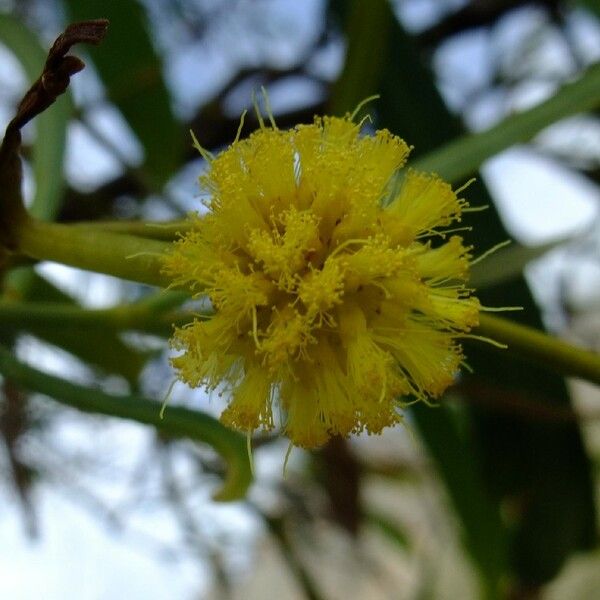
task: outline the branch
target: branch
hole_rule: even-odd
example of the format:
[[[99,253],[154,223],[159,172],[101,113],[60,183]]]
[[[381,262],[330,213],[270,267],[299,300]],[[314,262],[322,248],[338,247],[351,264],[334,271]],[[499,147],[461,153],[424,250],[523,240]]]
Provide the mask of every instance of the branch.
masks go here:
[[[540,365],[545,368],[566,376],[581,377],[600,386],[600,354],[579,348],[533,328],[504,319],[486,314],[480,314],[480,324],[476,330],[476,334],[485,336],[497,342],[507,345],[511,353],[523,359]]]
[[[0,331],[5,332],[24,331],[35,334],[50,331],[99,331],[103,332],[140,331],[168,338],[172,334],[174,326],[182,326],[193,321],[202,311],[173,310],[169,308],[165,310],[157,309],[142,301],[130,304],[120,304],[111,308],[99,309],[89,309],[61,302],[26,301],[0,300]],[[183,299],[190,299],[188,294],[171,292],[170,296],[163,292],[160,299],[174,297],[180,305]]]
[[[17,251],[30,258],[58,262],[78,268],[107,274],[124,279],[166,288],[171,282],[162,272],[162,257],[172,246],[168,243],[134,236],[108,232],[96,229],[50,223],[29,219],[21,224],[17,242]]]
[[[49,52],[42,74],[27,92],[17,108],[17,114],[9,124],[6,131],[6,137],[12,135],[14,131],[19,130],[34,117],[42,112],[55,102],[58,97],[64,93],[70,82],[70,77],[83,69],[85,65],[79,58],[67,54],[73,45],[80,43],[98,44],[105,38],[109,22],[105,19],[99,19],[71,24],[66,29],[55,41]]]
[[[252,480],[245,438],[220,424],[217,420],[207,414],[179,407],[169,407],[162,420],[159,415],[160,407],[158,403],[138,396],[120,396],[110,395],[97,389],[88,388],[44,373],[16,360],[7,349],[0,347],[0,373],[6,378],[26,389],[46,395],[59,402],[84,412],[101,414],[133,421],[153,426],[159,431],[170,437],[185,438],[206,443],[213,447],[227,463],[228,469],[226,477],[221,488],[213,498],[224,501],[243,498]]]
[[[100,19],[72,24],[58,37],[49,51],[42,73],[38,79],[27,92],[19,104],[15,115],[8,125],[0,149],[0,190],[2,190],[2,200],[0,208],[0,243],[7,249],[15,249],[17,231],[27,216],[23,203],[21,190],[22,178],[22,169],[19,154],[21,143],[21,128],[37,115],[53,104],[60,95],[64,93],[70,83],[70,77],[84,68],[84,63],[78,58],[67,54],[73,45],[77,43],[99,44],[105,36],[108,25],[108,20]],[[58,176],[49,172],[48,177]]]
[[[560,2],[556,0],[503,0],[499,1],[479,0],[473,0],[457,11],[453,12],[431,27],[420,33],[416,36],[419,43],[428,47],[434,47],[452,36],[477,28],[496,25],[503,16],[512,11],[526,6],[538,6],[546,10],[555,21],[560,12]]]

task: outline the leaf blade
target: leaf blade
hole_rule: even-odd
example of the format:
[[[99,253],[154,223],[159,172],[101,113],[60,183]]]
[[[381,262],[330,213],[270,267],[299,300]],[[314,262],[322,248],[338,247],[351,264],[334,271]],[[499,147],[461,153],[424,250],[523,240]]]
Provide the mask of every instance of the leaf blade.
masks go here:
[[[501,502],[514,502],[514,498],[529,499],[511,526],[509,554],[501,552],[499,556],[506,574],[517,577],[524,585],[540,585],[552,578],[571,553],[588,547],[597,529],[590,467],[577,426],[573,422],[557,424],[522,422],[518,416],[507,416],[499,423],[498,415],[470,406],[482,399],[477,396],[483,385],[474,385],[467,391],[468,407],[457,406],[456,411],[471,424],[467,430],[457,429],[446,410],[416,407],[415,414],[422,436],[437,464],[470,541],[467,547],[484,580],[488,595],[494,597],[501,593],[501,582],[477,524],[461,488],[466,477],[470,488],[481,488],[477,495],[490,516],[487,525],[502,539],[497,517]],[[459,138],[463,127],[448,111],[437,90],[431,74],[423,65],[414,43],[399,25],[386,0],[373,3],[347,3],[346,9],[363,12],[356,19],[369,28],[369,11],[388,7],[388,19],[377,18],[372,21],[393,28],[386,54],[373,66],[381,72],[379,81],[374,84],[370,74],[364,76],[373,87],[339,105],[351,110],[363,97],[379,92],[382,98],[376,105],[377,126],[384,126],[415,144],[416,168],[438,171],[447,179],[459,181],[471,174],[481,161],[511,144],[528,139],[541,128],[561,117],[597,105],[600,71],[595,67],[581,80],[559,94],[559,100],[551,99],[525,116],[510,117],[509,126],[500,124],[488,132]],[[542,387],[544,396],[568,408],[569,398],[563,379],[543,370],[530,368],[508,353],[501,362],[496,354],[479,345],[476,352],[468,355],[476,375],[463,379],[485,385],[484,396],[497,392],[504,400],[514,393],[537,395]],[[542,328],[540,316],[524,280],[520,277],[504,284],[480,291],[479,298],[488,306],[524,306],[519,318],[533,327]],[[468,239],[479,249],[486,249],[506,240],[508,236],[493,206],[486,212],[468,216],[474,232]],[[469,198],[477,197],[477,204],[492,204],[486,189],[479,180],[469,188]],[[447,457],[448,447],[465,456],[466,465]],[[558,497],[565,508],[559,512],[548,510]],[[502,138],[489,147],[490,135],[501,130]],[[371,36],[387,35],[373,27]],[[468,160],[461,160],[466,147]]]
[[[160,404],[136,395],[122,396],[111,395],[96,389],[89,388],[46,374],[18,361],[4,347],[0,347],[0,373],[25,388],[48,396],[62,403],[84,412],[101,414],[138,422],[152,426],[164,433],[176,437],[185,437],[211,445],[226,461],[229,468],[221,489],[214,495],[215,499],[227,501],[243,498],[252,480],[252,475],[244,437],[228,429],[215,419],[206,414],[179,407],[170,407],[162,419],[160,415]]]
[[[163,80],[161,62],[153,46],[148,30],[146,15],[141,5],[133,0],[122,0],[118,2],[106,2],[102,0],[67,0],[66,4],[74,19],[85,20],[101,15],[110,21],[109,32],[101,48],[90,48],[90,54],[105,86],[108,96],[121,112],[144,148],[145,158],[142,171],[152,189],[159,191],[180,164],[183,137],[171,108],[169,92]]]

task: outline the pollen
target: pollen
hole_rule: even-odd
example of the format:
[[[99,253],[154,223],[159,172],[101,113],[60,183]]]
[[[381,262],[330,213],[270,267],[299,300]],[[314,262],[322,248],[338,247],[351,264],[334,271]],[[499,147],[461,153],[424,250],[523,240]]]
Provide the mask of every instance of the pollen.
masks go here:
[[[207,214],[190,217],[190,226],[164,257],[164,271],[176,287],[188,289],[194,297],[208,298],[214,312],[176,329],[170,345],[179,353],[171,361],[180,379],[192,386],[220,391],[228,400],[222,422],[245,432],[279,427],[294,445],[311,448],[324,444],[332,436],[365,432],[375,434],[402,421],[404,407],[415,399],[429,401],[440,396],[454,380],[464,358],[459,340],[478,324],[480,304],[467,285],[471,255],[460,236],[448,234],[469,204],[436,175],[402,169],[410,150],[405,142],[385,129],[366,136],[351,117],[316,117],[313,123],[284,131],[263,125],[247,139],[237,141],[214,158],[206,154],[209,166],[199,182],[209,195]]]

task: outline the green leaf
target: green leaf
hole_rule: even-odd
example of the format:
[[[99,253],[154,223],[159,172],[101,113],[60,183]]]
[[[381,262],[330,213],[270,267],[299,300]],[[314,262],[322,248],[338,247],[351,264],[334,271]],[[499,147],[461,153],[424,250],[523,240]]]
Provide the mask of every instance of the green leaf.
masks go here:
[[[344,19],[347,38],[351,41],[348,46],[345,64],[342,74],[334,84],[329,103],[329,109],[333,114],[342,115],[348,112],[352,112],[359,103],[379,89],[385,64],[391,31],[387,21],[390,15],[389,9],[385,3],[378,0],[371,3],[355,3],[350,11],[351,2],[336,2],[337,15]],[[377,36],[372,35],[374,31],[378,32]]]
[[[129,420],[150,425],[167,436],[187,438],[209,444],[221,455],[228,465],[227,475],[220,490],[213,497],[218,500],[227,501],[243,498],[251,482],[252,477],[245,438],[222,425],[215,419],[206,414],[179,407],[169,407],[161,419],[160,415],[160,405],[156,402],[135,395],[123,396],[110,395],[99,390],[85,387],[41,372],[18,361],[4,348],[0,346],[0,373],[15,383],[31,391],[46,395],[62,403],[84,412],[95,413]]]
[[[9,288],[5,291],[7,296],[14,299],[30,298],[40,302],[54,302],[67,304],[73,306],[77,305],[72,296],[61,290],[31,268],[22,268],[16,269],[12,272],[13,277],[10,282],[19,282],[22,277],[27,279],[27,289],[25,294],[23,286],[18,285],[13,289]]]
[[[65,185],[63,171],[67,127],[72,110],[72,102],[68,89],[50,108],[35,119],[36,137],[33,149],[32,163],[36,186],[36,190],[33,202],[29,209],[30,214],[40,219],[51,220],[58,213]],[[8,14],[0,14],[0,41],[10,49],[21,64],[26,74],[29,83],[33,84],[41,74],[47,54],[40,44],[38,37],[21,22]]]
[[[600,63],[588,68],[576,81],[566,84],[547,100],[528,110],[516,114],[503,120],[492,128],[480,133],[464,135],[431,152],[411,166],[417,169],[436,172],[448,181],[457,182],[465,179],[474,173],[485,160],[515,144],[528,141],[544,128],[561,119],[586,111],[592,110],[600,106]]]
[[[180,304],[183,295],[172,291],[167,298],[147,297],[133,303],[122,303],[106,308],[84,308],[78,305],[69,297],[52,301],[43,300],[43,294],[37,297],[35,301],[17,300],[14,296],[10,299],[0,299],[0,328],[17,333],[22,330],[27,331],[35,335],[41,335],[45,332],[59,330],[86,331],[86,335],[93,333],[106,335],[118,332],[136,331],[167,338],[172,334],[174,326],[183,326],[202,314],[209,315],[211,311],[172,310],[175,303]],[[48,283],[51,295],[62,293]]]
[[[435,148],[444,141],[454,138],[461,129],[459,121],[455,118],[449,118],[447,110],[440,96],[432,85],[432,73],[422,65],[411,40],[400,27],[394,14],[386,0],[376,0],[368,3],[353,1],[342,3],[347,8],[346,29],[350,34],[346,62],[340,77],[334,88],[334,92],[344,93],[344,97],[334,96],[330,102],[332,110],[338,114],[353,110],[362,100],[376,93],[381,97],[369,106],[378,126],[386,127],[414,146],[412,157],[417,156]],[[387,39],[386,45],[375,53],[370,53],[368,61],[359,60],[362,52],[369,53],[369,39]]]
[[[95,328],[85,328],[85,333],[70,327],[42,326],[36,319],[27,319],[19,324],[19,331],[29,332],[42,340],[63,349],[89,364],[108,374],[114,373],[123,376],[132,384],[136,383],[141,371],[153,353],[132,348],[123,342],[115,331]],[[57,288],[30,268],[23,268],[12,271],[5,293],[7,297],[12,298],[11,302],[18,303],[17,298],[28,297],[39,303],[56,302],[75,307],[77,303],[72,297]],[[0,328],[0,338],[7,339],[6,335],[15,336],[16,330],[9,325]]]
[[[47,329],[39,327],[33,333],[42,340],[65,350],[87,363],[98,368],[106,374],[117,374],[122,376],[134,386],[141,372],[149,358],[156,355],[156,352],[142,351],[132,348],[119,339],[118,335],[100,331],[78,331],[71,329]]]
[[[171,110],[170,97],[162,76],[162,65],[153,47],[144,10],[139,3],[132,0],[107,1],[103,0],[67,0],[66,4],[74,20],[106,18],[110,21],[108,34],[102,45],[89,51],[110,99],[119,109],[143,146],[145,154],[143,173],[152,189],[159,190],[180,165],[183,136]]]
[[[447,408],[416,407],[414,412],[421,434],[435,461],[465,531],[466,545],[482,576],[487,594],[492,597],[501,593],[500,573],[516,579],[523,586],[540,585],[552,578],[572,553],[588,547],[597,530],[589,464],[576,423],[527,422],[517,415],[493,413],[477,406],[488,406],[493,403],[510,406],[513,395],[540,398],[568,407],[569,397],[562,378],[522,363],[508,351],[502,360],[482,344],[468,354],[468,361],[475,371],[475,376],[463,375],[465,397],[474,408],[458,408],[450,414]],[[542,105],[505,121],[488,132],[463,137],[460,123],[448,111],[411,38],[400,27],[386,1],[367,2],[344,2],[353,36],[349,40],[348,59],[368,51],[367,40],[381,37],[388,40],[387,48],[369,61],[347,62],[341,77],[368,84],[363,88],[341,82],[336,87],[349,95],[331,103],[340,112],[353,109],[361,99],[378,92],[382,97],[374,106],[375,125],[388,128],[415,145],[415,156],[431,153],[415,164],[419,168],[439,171],[444,177],[459,181],[473,172],[482,161],[507,146],[525,140],[556,119],[598,105],[600,68],[592,68],[579,80]],[[478,293],[485,306],[524,306],[518,317],[531,326],[542,328],[541,318],[522,277]],[[467,215],[474,232],[468,240],[481,252],[509,238],[492,206],[488,211]],[[516,506],[510,526],[510,545],[508,556],[501,542],[505,534],[498,516],[501,503]],[[492,204],[483,183],[474,183],[465,195],[476,204]],[[470,423],[468,428],[456,428],[455,414]],[[487,540],[498,540],[497,548],[486,548]]]
[[[487,493],[482,475],[482,466],[479,462],[478,450],[471,437],[468,428],[461,427],[460,420],[467,417],[459,411],[453,412],[447,407],[442,405],[431,408],[420,403],[413,408],[412,413],[429,451],[437,466],[448,493],[463,525],[463,542],[485,579],[486,592],[492,598],[498,594],[500,580],[507,567],[507,533],[502,524],[497,506],[492,497]]]
[[[593,14],[596,18],[600,19],[600,0],[577,0],[577,4],[585,8]]]

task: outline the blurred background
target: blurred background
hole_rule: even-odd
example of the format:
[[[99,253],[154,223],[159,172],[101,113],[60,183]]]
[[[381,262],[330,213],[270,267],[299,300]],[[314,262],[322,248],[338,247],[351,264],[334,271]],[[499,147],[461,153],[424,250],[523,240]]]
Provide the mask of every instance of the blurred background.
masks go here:
[[[600,597],[600,557],[597,528],[600,454],[600,394],[597,387],[553,374],[475,344],[466,349],[473,375],[466,372],[435,408],[415,407],[407,417],[408,426],[378,436],[333,441],[316,453],[293,450],[285,478],[281,472],[287,441],[261,437],[254,446],[256,478],[247,500],[223,505],[210,500],[223,467],[210,448],[162,437],[149,427],[76,412],[4,381],[0,401],[0,598],[255,599],[428,598],[594,599]],[[371,2],[335,0],[0,0],[0,124],[5,127],[25,90],[39,74],[49,45],[69,21],[105,17],[112,21],[106,41],[98,48],[75,48],[88,67],[73,79],[69,94],[24,131],[25,195],[37,217],[65,222],[114,219],[171,220],[199,208],[198,176],[206,166],[191,146],[190,128],[204,147],[216,152],[231,142],[254,91],[264,85],[280,128],[311,121],[314,114],[343,113],[374,92],[382,97],[370,105],[375,127],[387,127],[413,145],[416,159],[468,131],[481,131],[546,99],[600,58],[600,3],[596,0],[375,0]],[[600,350],[600,119],[597,111],[556,123],[527,144],[512,148],[485,162],[466,195],[473,205],[491,205],[487,211],[468,216],[477,255],[509,237],[515,242],[473,273],[484,305],[525,307],[513,317],[592,349]],[[140,392],[161,402],[173,380],[166,338],[141,332],[112,333],[22,324],[18,333],[2,320],[0,336],[25,361],[49,373],[113,393]],[[4,299],[22,294],[21,278],[28,277],[28,299],[99,308],[142,299],[150,288],[46,262],[5,276]],[[178,383],[170,401],[218,416],[224,401]],[[257,126],[250,115],[243,134]]]

